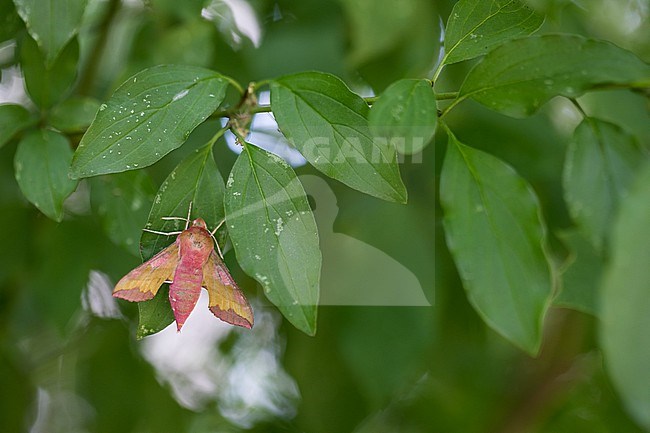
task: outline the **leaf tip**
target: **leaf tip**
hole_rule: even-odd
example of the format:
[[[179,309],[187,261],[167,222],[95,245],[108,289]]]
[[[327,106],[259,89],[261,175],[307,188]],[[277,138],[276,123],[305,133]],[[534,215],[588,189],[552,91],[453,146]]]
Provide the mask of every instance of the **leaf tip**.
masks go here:
[[[536,341],[522,342],[515,342],[515,344],[521,348],[525,352],[530,356],[534,358],[537,358],[540,352],[541,348],[541,342],[542,344],[541,338],[536,338]]]
[[[311,337],[315,336],[317,332],[317,305],[310,305],[308,306],[304,306],[298,310],[296,310],[293,305],[288,308],[282,306],[278,306],[285,317],[294,327]]]
[[[301,328],[302,331],[307,335],[314,338],[317,332],[317,326],[315,320],[313,323],[309,323],[306,328]]]
[[[301,327],[301,330],[306,334],[311,337],[315,336],[317,332],[317,318],[318,306],[313,304],[313,308],[310,314],[306,316],[305,326]]]
[[[72,180],[79,180],[82,176],[81,174],[71,168],[68,173],[68,177]]]
[[[76,180],[80,179],[84,177],[84,171],[79,161],[78,155],[79,154],[75,153],[70,164],[68,175],[70,179]]]
[[[394,193],[387,197],[389,201],[390,201],[401,204],[407,204],[408,202],[408,194],[406,189],[403,184],[402,186],[401,184],[401,188],[395,189]]]

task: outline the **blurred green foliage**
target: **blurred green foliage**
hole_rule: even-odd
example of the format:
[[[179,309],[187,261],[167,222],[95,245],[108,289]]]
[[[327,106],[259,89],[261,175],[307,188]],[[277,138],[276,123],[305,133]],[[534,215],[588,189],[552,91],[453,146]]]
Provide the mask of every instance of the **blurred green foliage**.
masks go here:
[[[263,319],[251,334],[219,327],[225,335],[197,342],[216,349],[197,370],[222,369],[196,383],[193,392],[206,394],[200,403],[184,401],[178,387],[187,378],[164,367],[164,357],[152,362],[153,343],[134,341],[137,306],[121,304],[123,316],[97,317],[100,309],[83,307],[91,269],[101,271],[113,283],[141,261],[133,242],[126,242],[144,226],[153,191],[183,159],[213,136],[216,121],[200,125],[183,145],[136,177],[84,180],[65,204],[65,219],[58,224],[43,215],[23,198],[14,176],[13,160],[20,134],[0,148],[0,370],[0,432],[232,432],[236,431],[509,433],[538,432],[641,432],[625,411],[606,374],[596,335],[598,319],[588,313],[553,307],[546,321],[540,356],[531,359],[485,326],[468,302],[444,240],[437,190],[444,149],[444,135],[422,151],[415,163],[409,155],[399,167],[410,198],[407,206],[384,202],[328,180],[339,206],[333,229],[382,250],[414,273],[432,307],[320,306],[316,337],[308,337],[280,318],[275,308],[265,303],[255,282],[240,270],[231,252],[225,254],[227,264]],[[339,75],[355,91],[377,94],[400,78],[430,78],[440,53],[441,22],[445,22],[455,1],[404,0],[399,2],[366,0],[134,1],[90,0],[77,38],[63,48],[62,61],[80,55],[77,83],[69,90],[69,67],[64,63],[43,71],[22,67],[27,87],[39,95],[29,107],[41,106],[40,122],[62,125],[75,147],[88,116],[83,106],[67,108],[81,112],[77,123],[61,117],[71,96],[92,106],[105,99],[127,78],[147,67],[167,63],[207,67],[245,83],[312,69]],[[534,187],[553,237],[573,228],[562,197],[561,176],[565,147],[579,119],[557,98],[527,119],[511,119],[468,101],[445,117],[458,139],[508,162]],[[644,1],[530,0],[530,4],[547,15],[542,32],[567,32],[610,40],[650,62],[650,13]],[[583,96],[580,101],[588,113],[623,126],[645,146],[650,146],[650,120],[647,95],[612,90]],[[0,0],[0,62],[3,66],[3,85],[11,70],[37,49],[10,0]],[[259,24],[260,35],[250,38],[227,12],[226,4],[243,4]],[[472,61],[446,67],[437,86],[439,91],[458,91]],[[128,184],[137,189],[146,205],[134,209],[130,221],[120,200]],[[222,139],[213,150],[220,171],[228,174],[236,156]],[[600,267],[600,260],[587,260],[580,272],[590,274]],[[259,364],[236,363],[252,353],[264,353]],[[194,356],[190,350],[167,354],[172,361]],[[99,183],[101,194],[89,199],[89,183]],[[317,173],[310,166],[296,169],[298,175]],[[123,233],[105,217],[124,222]],[[239,388],[249,391],[245,398],[233,391]],[[272,372],[260,377],[261,364]],[[236,103],[237,95],[228,94],[225,100]],[[221,14],[207,14],[204,8],[213,8]]]

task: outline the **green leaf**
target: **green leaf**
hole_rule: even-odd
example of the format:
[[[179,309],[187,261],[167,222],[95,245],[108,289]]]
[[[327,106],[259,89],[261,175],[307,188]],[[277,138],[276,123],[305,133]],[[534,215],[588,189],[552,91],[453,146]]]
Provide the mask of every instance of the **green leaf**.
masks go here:
[[[426,308],[416,308],[405,309],[392,306],[374,306],[370,308],[347,308],[337,314],[337,324],[332,324],[338,332],[334,337],[332,343],[339,356],[346,362],[346,366],[354,376],[360,389],[369,405],[379,407],[399,395],[404,384],[420,373],[423,367],[423,359],[427,359],[425,353],[430,349],[435,333],[434,315]],[[354,433],[371,433],[405,431],[398,430],[378,428],[358,429]]]
[[[4,146],[7,143],[19,132],[29,126],[35,123],[35,119],[31,115],[23,106],[12,104],[0,104],[0,147]]]
[[[79,55],[79,45],[77,40],[73,39],[65,48],[54,62],[47,64],[44,56],[33,39],[26,37],[22,40],[20,48],[22,69],[25,80],[25,85],[29,95],[36,105],[42,108],[48,108],[62,99],[76,80]]]
[[[589,242],[576,230],[568,230],[557,234],[570,251],[569,263],[565,267],[561,276],[561,289],[554,299],[554,305],[570,308],[594,315],[597,315],[597,293],[604,264],[603,260]]]
[[[407,194],[399,173],[395,149],[383,140],[373,140],[367,120],[368,106],[359,96],[351,92],[343,82],[333,75],[317,72],[306,72],[278,78],[271,83],[271,104],[274,115],[282,132],[313,166],[328,176],[338,180],[355,189],[385,200],[406,203]]]
[[[648,153],[641,148],[634,137],[622,130],[619,126],[594,118],[586,118],[576,129],[568,146],[563,175],[564,193],[570,214],[597,250],[602,250],[611,227],[613,218],[617,210],[619,200],[627,194],[627,190],[639,166],[648,159]]]
[[[423,10],[422,2],[418,0],[402,0],[398,6],[391,0],[339,0],[349,21],[350,42],[351,46],[348,60],[353,65],[357,66],[394,49],[412,29],[413,21],[421,17],[417,14]],[[400,49],[406,49],[403,45]]]
[[[145,61],[147,65],[173,63],[207,67],[214,64],[215,51],[221,53],[214,43],[217,31],[220,27],[203,18],[200,10],[192,19],[176,25],[172,28],[159,28],[157,37],[159,42],[153,45],[149,44],[150,38],[145,40],[146,45],[142,48],[146,49],[146,55],[151,56],[151,61],[147,58],[139,60]],[[177,8],[181,3],[175,2],[174,4]]]
[[[66,137],[50,130],[39,130],[27,134],[19,143],[14,159],[15,177],[22,192],[29,201],[50,218],[60,222],[63,218],[63,201],[76,189],[77,181],[68,178],[68,170],[72,155],[72,151]]]
[[[92,122],[101,104],[96,99],[84,97],[76,97],[67,99],[60,104],[54,107],[51,112],[49,118],[50,125],[61,131],[69,133],[75,133],[84,132]]]
[[[448,21],[444,40],[445,52],[442,64],[450,64],[474,58],[485,54],[493,48],[507,40],[517,37],[530,35],[538,29],[544,21],[544,17],[519,0],[460,0],[455,4]]]
[[[492,156],[462,144],[449,132],[449,143],[441,174],[440,197],[444,213],[444,226],[448,246],[456,264],[470,302],[488,325],[530,354],[536,354],[540,348],[543,320],[552,294],[552,281],[551,268],[545,252],[546,232],[537,198],[528,183],[509,166]]]
[[[207,2],[204,0],[190,0],[179,2],[176,0],[152,0],[150,4],[157,14],[162,14],[164,20],[170,19],[174,22],[182,22],[197,18],[201,13]]]
[[[640,87],[650,85],[650,66],[642,61],[634,54],[608,42],[589,39],[574,35],[544,35],[508,41],[488,54],[471,70],[461,88],[458,101],[470,97],[492,109],[514,117],[524,117],[533,113],[548,100],[555,96],[577,97],[588,91],[607,86],[621,86]]]
[[[225,186],[212,154],[212,146],[204,146],[188,156],[173,170],[160,187],[156,195],[146,225],[148,229],[166,232],[179,231],[185,229],[185,222],[178,220],[163,220],[160,218],[171,216],[186,218],[191,201],[192,204],[192,218],[202,217],[211,229],[224,219],[223,203]],[[174,320],[168,297],[159,294],[153,300],[138,303],[139,311],[139,323],[137,333],[137,339],[159,332]],[[175,241],[176,236],[165,236],[144,232],[141,239],[141,249],[143,257],[146,261],[163,248]]]
[[[87,0],[51,0],[47,1],[33,0],[14,0],[18,13],[26,24],[29,33],[44,53],[47,64],[51,66],[63,48],[73,37],[79,29],[87,2]]]
[[[398,2],[387,0],[339,0],[335,2],[341,5],[343,18],[338,10],[332,18],[336,25],[322,26],[316,27],[312,22],[309,27],[316,30],[316,37],[331,41],[330,45],[337,50],[339,56],[345,54],[345,59],[331,59],[326,57],[327,52],[313,44],[314,36],[296,34],[292,39],[300,38],[309,40],[309,45],[304,45],[304,52],[317,56],[317,62],[313,61],[302,68],[294,68],[292,72],[304,70],[321,70],[339,75],[347,73],[351,70],[377,92],[382,91],[393,82],[406,77],[423,77],[430,71],[432,60],[438,58],[441,47],[439,42],[442,29],[438,11],[439,2],[427,0],[402,0]],[[324,23],[323,14],[317,9],[311,7],[316,23]],[[293,40],[286,51],[292,54],[300,49]],[[345,66],[344,71],[340,71],[340,66]],[[338,8],[331,8],[332,13]],[[328,34],[334,30],[335,34]],[[304,53],[300,57],[305,58]]]
[[[612,259],[605,271],[604,283],[600,294],[601,319],[600,335],[607,368],[615,386],[619,392],[628,411],[645,430],[650,428],[650,331],[650,238],[650,166],[646,166],[628,196],[622,201],[620,212],[614,226],[612,241]]]
[[[169,301],[169,286],[164,283],[154,298],[148,301],[138,302],[139,320],[138,326],[136,330],[136,338],[138,340],[150,335],[156,334],[164,329],[175,320]]]
[[[202,68],[187,66],[163,65],[144,70],[130,78],[120,86],[106,103],[101,105],[96,117],[81,141],[73,159],[72,174],[76,177],[86,177],[135,169],[151,165],[182,144],[193,130],[213,113],[223,101],[228,82],[221,74]]]
[[[186,224],[180,220],[162,220],[162,218],[172,216],[186,218],[191,202],[192,212],[191,218],[202,218],[211,229],[224,220],[223,200],[225,188],[223,178],[217,167],[212,154],[211,146],[205,146],[188,155],[169,175],[161,185],[156,195],[145,227],[152,230],[167,232],[183,230]],[[153,234],[144,232],[141,239],[141,247],[143,258],[148,259],[170,243],[175,237],[170,239]]]
[[[136,256],[140,256],[139,241],[142,234],[142,228],[147,220],[155,191],[151,178],[141,170],[107,176],[103,176],[92,179],[91,186],[92,191],[91,200],[92,205],[97,214],[101,217],[105,232],[114,243],[123,247]]]
[[[233,243],[238,261],[243,270],[261,284],[268,299],[277,306],[286,318],[297,328],[310,335],[315,335],[321,259],[316,224],[304,190],[292,169],[280,158],[250,144],[245,144],[244,149],[235,163],[228,179],[224,204],[229,235]]]
[[[414,154],[419,152],[430,142],[434,135],[437,123],[437,108],[435,95],[430,80],[405,79],[396,82],[389,86],[373,105],[369,115],[369,124],[375,139],[380,138],[385,139],[397,148],[399,152],[407,154]]]
[[[20,18],[17,13],[14,5],[11,0],[0,0],[0,42],[3,42],[15,38],[16,34],[20,29],[22,24]]]

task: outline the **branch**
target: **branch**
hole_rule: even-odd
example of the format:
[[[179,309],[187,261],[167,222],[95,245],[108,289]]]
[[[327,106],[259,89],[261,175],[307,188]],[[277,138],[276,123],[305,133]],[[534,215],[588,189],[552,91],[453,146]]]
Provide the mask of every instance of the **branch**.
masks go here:
[[[569,391],[575,386],[575,382],[579,381],[591,373],[585,370],[583,351],[586,326],[585,317],[578,312],[567,310],[551,310],[560,317],[551,318],[552,329],[547,329],[546,341],[539,359],[535,360],[535,364],[543,366],[524,388],[518,400],[506,413],[502,420],[501,425],[489,431],[501,433],[516,433],[528,431],[539,422],[542,417]]]
[[[110,31],[112,23],[120,8],[121,4],[121,0],[110,0],[107,10],[98,30],[99,34],[93,47],[87,51],[90,53],[85,65],[85,69],[81,72],[78,87],[78,92],[82,95],[86,95],[90,94],[98,72],[103,55],[108,43]]]

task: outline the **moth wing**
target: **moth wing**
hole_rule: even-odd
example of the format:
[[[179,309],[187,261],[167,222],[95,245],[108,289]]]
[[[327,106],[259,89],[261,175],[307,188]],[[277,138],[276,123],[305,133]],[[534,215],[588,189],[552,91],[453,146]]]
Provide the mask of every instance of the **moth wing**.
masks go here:
[[[213,251],[210,256],[203,269],[203,282],[209,296],[209,309],[217,318],[231,324],[251,329],[254,322],[252,308],[232,277],[229,272],[226,266],[217,254]]]
[[[113,296],[119,298],[134,302],[138,302],[152,299],[155,295],[164,281],[171,280],[179,259],[177,242],[175,242],[138,267],[134,269],[121,279],[117,284],[113,292]]]

